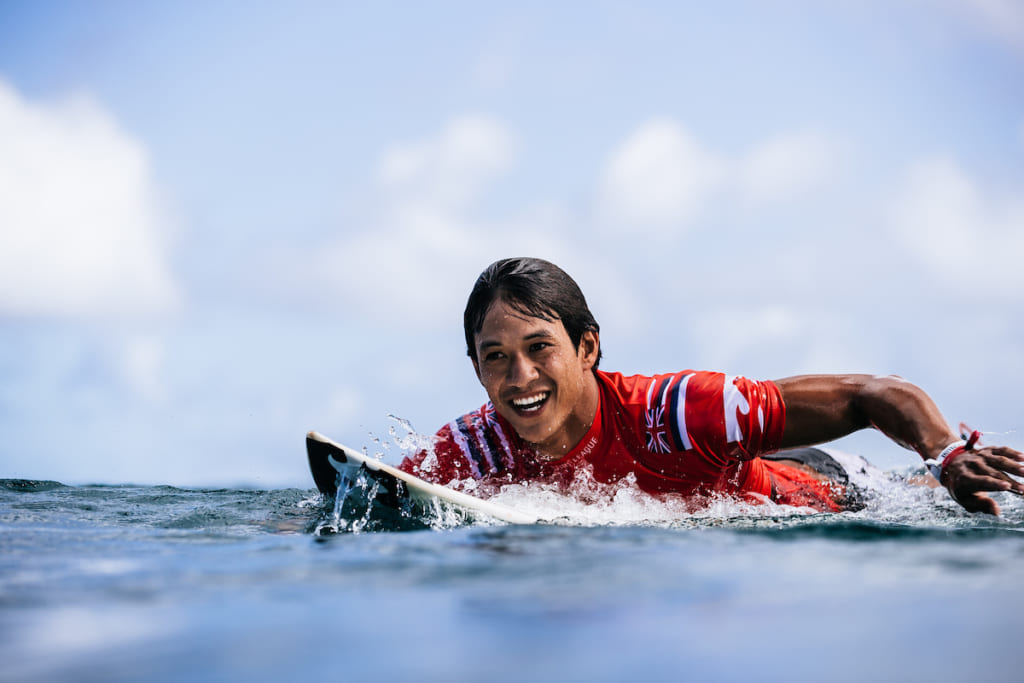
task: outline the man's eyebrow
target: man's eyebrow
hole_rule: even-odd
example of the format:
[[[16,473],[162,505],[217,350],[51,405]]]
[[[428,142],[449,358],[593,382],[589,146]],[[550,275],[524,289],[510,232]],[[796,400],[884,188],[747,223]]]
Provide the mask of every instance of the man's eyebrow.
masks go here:
[[[538,330],[523,337],[524,340],[545,339],[555,338],[554,334],[545,330]],[[492,347],[502,345],[498,340],[484,340],[479,343],[479,347],[481,350]]]

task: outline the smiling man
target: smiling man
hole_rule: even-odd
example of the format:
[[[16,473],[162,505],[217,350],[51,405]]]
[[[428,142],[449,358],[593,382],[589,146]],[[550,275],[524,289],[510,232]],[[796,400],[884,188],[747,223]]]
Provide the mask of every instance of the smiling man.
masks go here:
[[[851,502],[846,473],[840,464],[818,449],[800,448],[830,441],[863,428],[875,427],[898,443],[918,452],[934,475],[967,510],[998,514],[1000,508],[984,491],[1009,491],[1024,495],[1024,485],[1007,475],[1024,476],[1024,455],[1010,448],[976,448],[977,434],[962,440],[948,427],[934,403],[921,389],[899,378],[864,375],[808,375],[773,381],[756,381],[714,372],[688,370],[651,376],[628,375],[600,370],[600,329],[575,281],[554,264],[535,258],[498,260],[480,275],[468,299],[463,319],[468,353],[490,402],[438,430],[435,448],[403,461],[401,469],[433,482],[450,485],[468,478],[494,484],[551,481],[570,493],[582,470],[599,483],[613,483],[632,475],[640,488],[654,495],[679,494],[697,502],[716,494],[838,511]]]

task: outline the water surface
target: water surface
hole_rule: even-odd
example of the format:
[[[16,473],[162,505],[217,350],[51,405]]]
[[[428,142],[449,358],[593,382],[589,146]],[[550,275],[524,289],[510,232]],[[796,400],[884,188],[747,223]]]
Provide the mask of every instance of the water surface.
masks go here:
[[[312,490],[184,490],[170,487],[80,486],[5,480],[0,489],[0,681],[422,680],[571,681],[615,680],[854,681],[873,680],[1018,681],[1024,668],[1024,505],[1006,498],[1003,518],[964,514],[938,492],[894,488],[858,513],[816,514],[774,506],[739,506],[725,502],[696,515],[677,516],[633,499],[589,507],[513,490],[506,503],[565,506],[563,523],[533,526],[487,525],[353,533]]]

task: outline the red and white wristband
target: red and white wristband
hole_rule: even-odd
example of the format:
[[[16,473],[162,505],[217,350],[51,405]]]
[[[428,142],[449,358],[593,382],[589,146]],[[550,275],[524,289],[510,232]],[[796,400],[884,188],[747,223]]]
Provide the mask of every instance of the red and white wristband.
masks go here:
[[[938,455],[931,459],[925,460],[924,463],[928,470],[937,480],[941,481],[941,475],[944,467],[950,462],[962,453],[969,451],[973,451],[981,436],[981,432],[974,431],[967,435],[968,429],[961,425],[961,429],[963,438],[956,441],[945,447]]]

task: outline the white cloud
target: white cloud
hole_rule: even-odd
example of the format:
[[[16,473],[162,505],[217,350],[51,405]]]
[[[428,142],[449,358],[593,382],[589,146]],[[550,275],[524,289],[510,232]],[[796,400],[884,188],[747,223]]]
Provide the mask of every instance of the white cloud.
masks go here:
[[[962,169],[948,159],[937,158],[916,164],[909,172],[891,211],[891,226],[913,256],[932,271],[936,278],[962,291],[982,292],[1019,298],[1024,290],[1024,270],[1019,266],[1024,250],[1024,203],[1019,192],[1001,198],[992,192],[984,193]]]
[[[610,231],[643,229],[648,236],[675,237],[716,205],[727,205],[738,199],[755,203],[778,202],[799,199],[822,184],[841,164],[840,145],[825,134],[811,130],[790,132],[764,141],[745,153],[731,157],[707,148],[677,122],[661,119],[642,124],[611,153],[602,175],[598,205],[601,223]]]
[[[781,201],[799,197],[822,183],[839,163],[837,144],[819,131],[800,131],[778,136],[761,143],[739,161],[736,171],[736,182],[741,193],[755,201]]]
[[[695,218],[710,196],[722,184],[725,163],[701,146],[686,129],[672,120],[654,120],[642,125],[625,139],[612,153],[603,172],[599,210],[609,226],[642,226],[664,236],[672,235]]]
[[[166,226],[149,172],[145,149],[122,130],[107,112],[86,95],[53,104],[37,104],[24,100],[11,88],[0,80],[0,314],[80,316],[162,312],[175,305],[179,294],[166,260]]]
[[[499,120],[477,116],[456,118],[436,136],[416,143],[392,146],[383,156],[377,168],[379,191],[363,231],[343,238],[319,251],[313,268],[343,306],[432,327],[450,322],[440,320],[440,312],[451,310],[451,301],[463,301],[480,270],[493,260],[512,255],[531,255],[557,260],[568,257],[575,250],[567,235],[565,214],[556,207],[535,206],[507,218],[484,218],[474,215],[481,193],[511,165],[515,150],[513,134]]]
[[[528,255],[564,263],[574,250],[558,213],[535,210],[507,220],[486,220],[424,204],[414,203],[390,207],[373,227],[353,237],[343,239],[321,251],[315,266],[345,308],[358,308],[376,318],[382,316],[433,328],[451,323],[440,319],[444,312],[452,309],[451,301],[463,302],[477,275],[489,263],[502,257]]]
[[[378,166],[376,177],[383,188],[407,198],[411,196],[424,199],[435,205],[454,208],[461,207],[474,200],[487,182],[508,169],[515,156],[515,142],[509,130],[497,120],[477,115],[467,115],[453,120],[437,137],[416,143],[396,145],[387,150]]]
[[[734,372],[757,373],[759,379],[806,373],[864,371],[879,367],[881,360],[871,341],[864,338],[863,329],[843,311],[795,306],[770,302],[720,306],[713,303],[693,314],[691,332],[696,345],[697,355],[709,368]]]
[[[416,142],[390,146],[376,166],[377,191],[360,230],[318,250],[311,272],[338,307],[392,317],[431,327],[440,324],[441,312],[450,309],[452,299],[462,301],[480,269],[495,259],[517,254],[552,259],[583,280],[593,273],[591,288],[605,296],[612,319],[636,324],[641,299],[621,273],[621,266],[609,263],[607,241],[578,238],[577,222],[582,219],[557,205],[535,206],[498,218],[479,216],[482,194],[513,164],[515,148],[514,136],[499,120],[477,116],[458,117],[434,136]],[[709,151],[676,122],[661,119],[642,125],[611,153],[600,180],[602,192],[598,199],[598,222],[609,228],[641,228],[670,239],[707,208],[711,200],[773,202],[793,199],[813,189],[835,164],[838,146],[820,132],[794,132],[771,139],[732,159]]]

